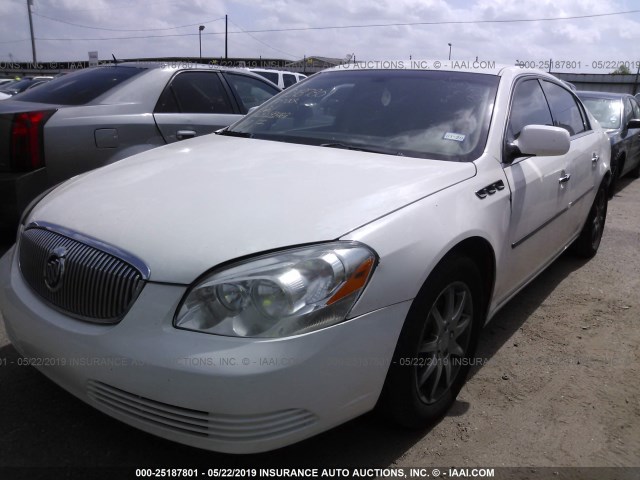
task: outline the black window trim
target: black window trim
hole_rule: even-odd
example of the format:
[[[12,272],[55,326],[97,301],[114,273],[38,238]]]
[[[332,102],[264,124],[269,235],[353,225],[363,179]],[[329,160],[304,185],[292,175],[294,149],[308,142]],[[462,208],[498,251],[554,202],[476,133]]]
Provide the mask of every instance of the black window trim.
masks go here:
[[[553,118],[546,96],[540,84],[540,80],[542,77],[532,74],[522,74],[515,78],[510,94],[509,104],[507,110],[508,112],[506,120],[503,126],[502,145],[502,154],[501,163],[506,166],[511,166],[514,162],[505,162],[504,159],[508,156],[507,149],[508,144],[507,140],[508,134],[508,128],[511,116],[514,98],[517,87],[522,83],[529,80],[537,80],[539,87],[542,92],[546,102],[550,117]],[[531,156],[522,156],[515,163],[531,158]]]
[[[574,95],[575,99],[579,100],[578,101],[577,103],[579,107],[581,114],[583,117],[583,121],[585,125],[585,130],[588,131],[593,131],[593,126],[592,126],[587,113],[587,110],[582,101],[577,95]]]

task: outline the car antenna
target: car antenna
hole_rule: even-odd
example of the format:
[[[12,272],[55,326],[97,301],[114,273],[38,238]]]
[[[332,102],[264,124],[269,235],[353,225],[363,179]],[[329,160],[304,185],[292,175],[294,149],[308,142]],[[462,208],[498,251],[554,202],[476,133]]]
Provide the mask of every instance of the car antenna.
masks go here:
[[[117,65],[118,63],[118,61],[113,53],[112,52],[112,57],[114,61],[114,64]]]

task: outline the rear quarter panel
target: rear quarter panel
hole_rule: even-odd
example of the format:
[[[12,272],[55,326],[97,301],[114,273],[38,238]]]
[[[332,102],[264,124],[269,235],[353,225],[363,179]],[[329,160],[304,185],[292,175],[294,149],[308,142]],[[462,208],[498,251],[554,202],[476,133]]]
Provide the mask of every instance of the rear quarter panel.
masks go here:
[[[166,144],[155,123],[151,112],[142,112],[139,104],[132,105],[94,105],[64,108],[57,112],[47,123],[44,130],[45,154],[46,165],[50,183],[54,184],[78,174],[109,164],[139,152]],[[106,148],[97,146],[95,131],[99,129],[113,129],[116,137],[114,145]]]

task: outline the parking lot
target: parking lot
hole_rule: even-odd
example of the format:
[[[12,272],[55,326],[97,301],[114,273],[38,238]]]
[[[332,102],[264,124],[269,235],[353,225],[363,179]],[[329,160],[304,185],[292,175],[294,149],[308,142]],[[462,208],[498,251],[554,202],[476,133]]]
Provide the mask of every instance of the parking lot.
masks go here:
[[[9,342],[0,321],[0,466],[128,466],[132,467],[251,466],[256,467],[310,465],[315,467],[460,466],[629,466],[640,465],[640,389],[639,385],[640,305],[640,181],[622,180],[617,195],[610,201],[606,232],[598,255],[591,261],[577,260],[565,254],[514,299],[497,316],[481,335],[479,352],[483,365],[476,367],[450,413],[429,431],[409,432],[388,426],[374,415],[367,415],[302,443],[263,455],[231,456],[197,450],[147,435],[100,413],[60,389],[33,368],[18,365],[18,355]]]

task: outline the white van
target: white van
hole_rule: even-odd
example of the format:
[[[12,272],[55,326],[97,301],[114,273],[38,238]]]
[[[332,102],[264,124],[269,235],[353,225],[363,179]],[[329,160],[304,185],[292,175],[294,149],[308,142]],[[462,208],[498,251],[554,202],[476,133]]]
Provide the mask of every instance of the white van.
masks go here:
[[[249,68],[250,71],[260,75],[272,82],[281,88],[284,89],[306,78],[306,75],[294,72],[267,69]]]

